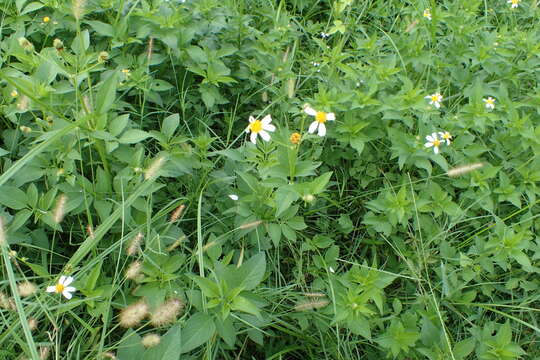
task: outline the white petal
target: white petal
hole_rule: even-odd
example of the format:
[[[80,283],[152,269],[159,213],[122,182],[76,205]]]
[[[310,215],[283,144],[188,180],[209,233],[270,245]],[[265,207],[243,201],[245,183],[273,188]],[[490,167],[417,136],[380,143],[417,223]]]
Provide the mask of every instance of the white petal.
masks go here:
[[[431,142],[427,142],[426,144],[425,142],[425,147],[429,147],[433,146],[433,143]]]
[[[319,124],[317,121],[315,121],[311,123],[309,127],[308,132],[309,133],[311,134],[315,132]]]
[[[71,292],[75,292],[76,290],[76,288],[71,286],[69,286],[65,288],[64,291]]]
[[[333,113],[327,113],[327,120],[332,121],[336,120],[335,119],[335,114]]]
[[[66,279],[66,276],[62,275],[59,280],[58,283],[63,285]]]
[[[46,288],[46,292],[52,293],[50,292],[56,292],[56,286],[49,286]]]
[[[309,115],[311,116],[315,116],[317,112],[312,108],[308,106],[304,108],[304,112]]]
[[[265,125],[269,124],[272,120],[270,113],[269,115],[266,115],[261,121],[263,125]]]
[[[249,123],[253,123],[255,120],[256,119],[252,116],[250,116],[249,119]]]
[[[440,108],[440,106],[441,106],[439,102],[435,101],[434,104],[434,105],[436,108]]]
[[[67,286],[71,284],[74,280],[74,278],[70,276],[66,277],[66,278],[63,283],[64,286]]]
[[[245,130],[246,133],[250,132],[250,128],[248,125]]]
[[[439,147],[438,146],[434,146],[434,153],[437,154],[439,153]]]
[[[257,134],[256,132],[252,132],[250,136],[250,141],[254,144],[256,144]]]
[[[431,134],[432,139],[437,139],[437,133],[435,132]]]
[[[68,299],[68,300],[72,298],[72,294],[66,290],[65,289],[62,293],[63,296]]]
[[[324,123],[320,123],[318,129],[318,135],[322,137],[323,136],[325,136],[326,132],[326,128]]]
[[[427,135],[425,138],[427,141],[432,142],[436,139],[430,135]]]
[[[271,137],[270,136],[266,131],[263,130],[259,132],[259,134],[264,141],[269,141]]]
[[[228,195],[230,199],[234,200],[232,201],[237,201],[239,199],[238,195],[234,194],[229,194],[231,195]]]
[[[429,96],[425,96],[425,99],[431,99],[431,95],[427,95]]]
[[[263,125],[263,130],[270,131],[270,132],[274,132],[276,129],[276,127],[274,125],[270,124],[265,124],[267,125]]]

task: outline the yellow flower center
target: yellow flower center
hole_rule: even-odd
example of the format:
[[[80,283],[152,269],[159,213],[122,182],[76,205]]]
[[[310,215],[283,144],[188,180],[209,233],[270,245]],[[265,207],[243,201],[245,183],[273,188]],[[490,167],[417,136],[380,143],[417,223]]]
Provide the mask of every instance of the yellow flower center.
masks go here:
[[[433,102],[438,102],[439,100],[439,96],[437,95],[433,95],[432,94],[431,99]]]
[[[520,0],[511,0],[513,5],[514,5],[518,4]]]
[[[290,139],[291,143],[296,145],[297,144],[300,142],[301,136],[300,134],[295,132],[290,137]]]
[[[13,97],[17,97],[18,96],[18,92],[15,90],[14,89],[11,93],[12,98]]]
[[[446,140],[446,139],[450,139],[451,137],[452,136],[448,133],[444,133],[442,136],[442,138]]]
[[[486,101],[487,104],[493,105],[494,103],[494,99],[488,98]]]
[[[62,293],[64,291],[65,287],[63,284],[58,283],[57,285],[56,283],[55,289],[56,287],[56,292],[58,293]]]
[[[45,23],[48,23],[50,20],[51,19],[47,16],[46,15],[43,19],[44,24]]]
[[[315,116],[315,120],[320,123],[325,123],[327,120],[327,114],[323,112],[317,112]]]
[[[437,139],[436,138],[433,142],[433,144],[435,147],[439,147],[441,143],[441,141]]]
[[[254,122],[249,125],[249,130],[250,128],[251,132],[257,133],[263,130],[263,125],[261,121],[259,120],[255,120]]]
[[[423,16],[425,17],[429,17],[431,16],[429,8],[428,10],[427,8],[424,12]]]

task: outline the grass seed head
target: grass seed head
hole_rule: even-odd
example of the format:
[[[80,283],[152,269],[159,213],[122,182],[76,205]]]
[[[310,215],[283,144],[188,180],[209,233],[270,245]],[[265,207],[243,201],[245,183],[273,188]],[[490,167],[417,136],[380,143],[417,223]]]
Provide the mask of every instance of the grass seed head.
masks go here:
[[[256,221],[255,221],[241,225],[240,226],[239,228],[245,230],[245,229],[249,229],[257,227],[263,222],[262,220],[258,220]]]
[[[83,15],[85,4],[86,6],[86,0],[73,0],[72,7],[72,11],[73,15],[77,21],[80,21]]]
[[[37,319],[33,318],[28,318],[28,324],[30,331],[33,331],[37,329],[39,323]]]
[[[122,309],[119,315],[119,322],[121,326],[125,328],[129,328],[134,327],[140,324],[140,323],[148,314],[149,309],[148,306],[144,300],[139,300],[141,301],[136,302]]]
[[[142,242],[144,238],[144,235],[140,232],[130,241],[126,250],[128,256],[133,256],[137,254],[140,250],[140,247]]]
[[[131,280],[135,280],[140,277],[141,274],[142,264],[140,261],[135,261],[131,263],[126,271],[126,275],[125,273],[126,278]]]
[[[170,220],[171,223],[174,222],[179,219],[183,212],[185,208],[185,205],[183,204],[179,206],[171,213]]]
[[[296,305],[294,309],[297,311],[305,311],[322,308],[328,305],[329,301],[325,299],[320,299],[322,300],[315,300],[303,302]]]
[[[39,351],[39,358],[40,360],[44,360],[48,359],[50,352],[50,347],[44,346],[40,346]]]
[[[146,348],[150,348],[159,345],[160,341],[161,341],[161,337],[157,334],[151,333],[153,334],[148,334],[143,337],[141,341],[142,345]]]
[[[479,162],[478,163],[474,163],[466,165],[453,168],[449,170],[448,169],[447,175],[451,177],[454,177],[462,175],[473,171],[483,167],[486,164]]]
[[[158,327],[166,325],[175,322],[177,318],[180,314],[184,307],[183,301],[177,298],[173,298],[166,301],[152,312],[150,318],[150,322],[153,326]]]
[[[31,296],[36,293],[37,289],[37,287],[34,283],[26,281],[18,284],[18,291],[21,297],[27,297]]]
[[[160,156],[152,162],[145,172],[144,179],[146,180],[155,177],[163,165],[165,161],[165,157],[164,156]]]
[[[56,224],[58,224],[63,220],[65,213],[65,206],[67,201],[67,197],[65,194],[61,194],[63,195],[60,195],[56,203],[56,205],[53,211],[53,219]]]

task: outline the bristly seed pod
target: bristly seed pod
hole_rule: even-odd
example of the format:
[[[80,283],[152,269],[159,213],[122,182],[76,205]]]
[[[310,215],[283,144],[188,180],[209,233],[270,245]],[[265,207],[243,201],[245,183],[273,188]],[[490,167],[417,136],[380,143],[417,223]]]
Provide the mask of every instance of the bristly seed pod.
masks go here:
[[[122,327],[127,328],[133,327],[139,325],[140,323],[148,314],[149,309],[147,304],[142,300],[141,300],[122,309],[119,315],[119,322]]]
[[[65,213],[65,207],[67,200],[67,196],[63,194],[61,195],[60,195],[58,199],[55,207],[53,211],[53,221],[57,224],[58,224],[63,220]]]
[[[142,267],[142,263],[139,261],[135,261],[130,264],[130,265],[126,271],[126,278],[132,280],[136,280],[141,274]]]
[[[176,208],[173,212],[170,217],[170,221],[171,223],[176,221],[182,214],[185,208],[185,206],[186,205],[182,204]]]
[[[151,333],[153,334],[148,334],[143,337],[141,341],[142,345],[146,348],[150,348],[159,345],[160,341],[161,341],[161,337],[157,334]]]
[[[126,250],[126,252],[128,256],[132,256],[136,255],[139,251],[140,250],[140,246],[144,238],[144,236],[140,231],[130,242]]]
[[[18,291],[20,296],[23,297],[28,297],[36,293],[37,291],[37,287],[34,283],[26,281],[18,284]]]
[[[483,167],[485,164],[480,162],[478,163],[474,163],[467,165],[456,167],[449,170],[448,169],[447,175],[451,177],[459,176],[473,171]]]
[[[262,220],[259,220],[255,221],[241,225],[240,224],[239,229],[244,229],[242,230],[253,228],[259,226],[259,225],[264,222]]]
[[[314,300],[312,301],[304,302],[296,305],[294,309],[297,311],[304,311],[316,309],[325,307],[329,304],[329,300]]]
[[[155,177],[161,168],[165,161],[165,156],[161,156],[154,160],[145,172],[144,177],[145,180]]]
[[[150,318],[150,322],[153,326],[158,327],[166,325],[175,322],[177,318],[183,309],[184,305],[183,301],[177,298],[173,298],[166,301],[152,312]]]

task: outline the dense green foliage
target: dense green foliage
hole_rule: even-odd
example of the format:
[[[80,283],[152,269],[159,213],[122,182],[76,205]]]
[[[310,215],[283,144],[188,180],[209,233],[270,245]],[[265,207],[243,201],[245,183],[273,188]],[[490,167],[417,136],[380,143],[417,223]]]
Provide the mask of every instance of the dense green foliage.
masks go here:
[[[74,0],[3,0],[0,24],[0,246],[2,254],[0,281],[0,358],[108,359],[375,359],[506,360],[539,357],[540,240],[538,215],[540,188],[540,12],[537,1],[475,0],[408,1],[392,0]],[[270,141],[249,139],[261,127],[269,129]],[[327,126],[325,136],[307,132],[310,126]],[[63,276],[73,276],[75,291],[66,291]]]

